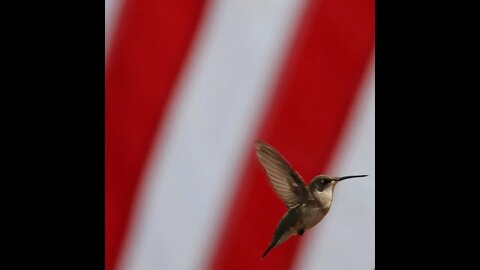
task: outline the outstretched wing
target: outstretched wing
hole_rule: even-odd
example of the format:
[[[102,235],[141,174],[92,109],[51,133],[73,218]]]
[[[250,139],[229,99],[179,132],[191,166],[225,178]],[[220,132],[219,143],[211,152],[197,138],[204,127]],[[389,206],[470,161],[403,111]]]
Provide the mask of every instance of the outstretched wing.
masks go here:
[[[257,140],[256,143],[256,153],[260,162],[264,168],[272,186],[275,191],[284,202],[288,208],[292,208],[297,205],[305,202],[308,198],[308,192],[305,183],[301,177],[281,155],[271,146],[261,141]]]

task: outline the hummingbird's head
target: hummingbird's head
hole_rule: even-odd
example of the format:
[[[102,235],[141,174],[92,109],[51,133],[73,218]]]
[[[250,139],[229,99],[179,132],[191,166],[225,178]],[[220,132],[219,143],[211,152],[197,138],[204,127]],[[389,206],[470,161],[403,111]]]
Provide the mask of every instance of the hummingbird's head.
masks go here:
[[[311,190],[316,190],[320,192],[321,192],[327,189],[333,188],[337,183],[346,179],[353,178],[364,177],[368,175],[354,175],[350,176],[336,177],[324,175],[320,175],[315,177],[314,178],[309,185]]]

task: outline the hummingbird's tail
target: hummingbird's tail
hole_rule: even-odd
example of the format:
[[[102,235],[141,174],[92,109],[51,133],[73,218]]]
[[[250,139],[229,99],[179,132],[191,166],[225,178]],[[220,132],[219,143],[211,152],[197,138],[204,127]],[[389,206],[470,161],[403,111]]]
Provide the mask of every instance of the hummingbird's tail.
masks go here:
[[[285,237],[283,237],[284,239],[277,233],[276,232],[271,242],[265,252],[263,253],[262,258],[263,259],[269,252],[273,247],[277,246],[281,242],[285,240]]]
[[[284,242],[290,237],[296,233],[292,228],[293,228],[298,219],[299,209],[300,211],[300,206],[293,208],[288,210],[288,211],[281,220],[278,225],[276,229],[272,240],[270,244],[264,253],[263,252],[262,258],[264,258],[272,248]]]
[[[276,243],[273,241],[272,241],[264,253],[263,252],[262,259],[263,259],[275,245]]]

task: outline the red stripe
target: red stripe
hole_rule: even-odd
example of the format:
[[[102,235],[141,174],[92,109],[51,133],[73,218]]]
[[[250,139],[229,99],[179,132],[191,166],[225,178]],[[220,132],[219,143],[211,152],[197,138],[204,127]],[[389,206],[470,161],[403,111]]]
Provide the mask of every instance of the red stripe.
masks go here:
[[[312,177],[325,171],[339,138],[356,93],[374,47],[374,0],[311,0],[301,22],[290,53],[275,89],[273,98],[257,137],[269,142],[280,151],[292,164],[308,183]],[[251,152],[247,160],[245,170],[239,181],[228,212],[226,222],[218,235],[219,240],[208,268],[213,269],[290,269],[298,247],[302,238],[296,237],[273,249],[264,260],[259,259],[270,242],[277,223],[285,212],[285,208],[269,186],[265,175],[255,156],[252,137]],[[308,230],[303,237],[309,237]]]
[[[105,262],[107,270],[115,268],[127,228],[132,206],[142,170],[149,152],[157,125],[161,123],[164,116],[166,106],[172,94],[174,85],[191,43],[206,1],[204,0],[168,1],[146,0],[142,1],[125,0],[118,26],[112,45],[106,68],[105,149],[105,180],[106,189],[105,200]]]

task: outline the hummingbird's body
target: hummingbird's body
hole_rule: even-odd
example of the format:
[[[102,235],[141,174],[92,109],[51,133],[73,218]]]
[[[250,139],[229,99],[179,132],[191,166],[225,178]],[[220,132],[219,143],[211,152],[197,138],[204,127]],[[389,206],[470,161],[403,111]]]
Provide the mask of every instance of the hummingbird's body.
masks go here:
[[[336,183],[345,179],[357,177],[363,177],[367,175],[336,177],[323,175],[317,176],[307,186],[301,177],[283,157],[271,146],[258,140],[256,144],[258,158],[265,170],[271,183],[273,188],[286,205],[288,210],[282,218],[277,226],[273,239],[262,257],[265,257],[270,250],[274,247],[285,241],[294,235],[302,235],[304,231],[313,227],[321,221],[329,211],[333,197],[333,193]]]

